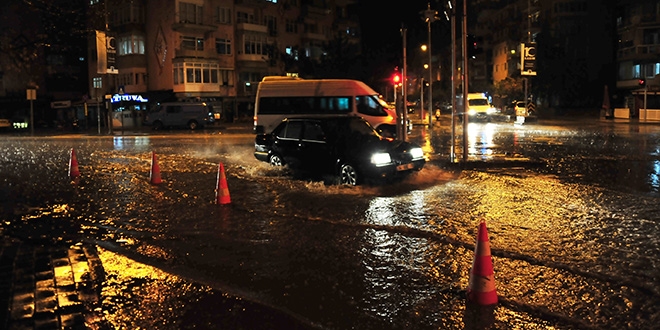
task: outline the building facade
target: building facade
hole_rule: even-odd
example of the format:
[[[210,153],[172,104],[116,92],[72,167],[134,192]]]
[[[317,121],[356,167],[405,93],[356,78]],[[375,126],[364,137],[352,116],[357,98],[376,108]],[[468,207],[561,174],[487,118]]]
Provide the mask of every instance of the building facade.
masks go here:
[[[360,43],[359,22],[355,13],[354,0],[123,0],[92,1],[90,8],[91,25],[98,31],[90,41],[90,64],[90,95],[109,97],[113,110],[138,112],[146,108],[139,103],[153,104],[166,100],[203,101],[212,103],[226,120],[251,119],[253,103],[258,84],[265,75],[297,74],[302,62],[322,60],[327,44],[339,38],[356,45]]]
[[[618,1],[617,6],[616,22],[618,41],[616,57],[618,66],[615,96],[613,107],[629,108],[633,117],[637,116],[640,108],[660,109],[660,0],[628,0],[626,1]]]

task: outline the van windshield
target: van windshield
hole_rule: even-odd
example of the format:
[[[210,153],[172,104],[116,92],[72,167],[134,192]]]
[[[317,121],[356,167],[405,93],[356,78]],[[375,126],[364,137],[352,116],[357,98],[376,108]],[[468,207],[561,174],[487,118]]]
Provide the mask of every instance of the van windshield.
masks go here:
[[[371,116],[386,116],[387,114],[384,109],[384,106],[381,99],[374,95],[366,95],[364,96],[356,96],[357,111],[359,113]]]
[[[487,106],[488,104],[488,100],[486,99],[470,99],[472,100],[468,100],[469,105],[472,106]]]

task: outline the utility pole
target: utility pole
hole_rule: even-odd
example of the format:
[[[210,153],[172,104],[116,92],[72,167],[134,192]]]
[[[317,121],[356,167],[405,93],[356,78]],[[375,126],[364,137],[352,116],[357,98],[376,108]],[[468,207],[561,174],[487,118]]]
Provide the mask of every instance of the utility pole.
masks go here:
[[[432,116],[433,98],[432,96],[433,90],[432,86],[433,82],[433,75],[432,52],[431,23],[437,20],[437,11],[431,9],[429,1],[426,10],[422,12],[425,22],[427,22],[428,30],[428,51],[429,73],[429,85],[428,89],[429,93],[428,100],[428,105],[429,127],[433,128],[432,127]],[[422,122],[425,122],[423,107],[421,111],[422,118]]]
[[[468,132],[467,128],[468,124],[468,90],[469,72],[468,67],[467,44],[467,0],[463,0],[463,10],[462,33],[462,44],[463,66],[463,142],[463,162],[467,162],[468,154]]]
[[[406,47],[407,49],[407,29],[404,27],[402,27],[403,47],[403,70],[401,82],[402,83],[403,113],[403,128],[402,141],[407,141],[408,125],[407,92],[407,52]]]
[[[456,33],[455,0],[448,1],[451,23],[451,44],[452,42],[451,51],[452,56],[451,63],[451,68],[452,72],[451,77],[451,91],[450,95],[452,100],[451,101],[452,108],[451,119],[451,137],[450,160],[453,163],[455,160],[455,152],[456,106]]]

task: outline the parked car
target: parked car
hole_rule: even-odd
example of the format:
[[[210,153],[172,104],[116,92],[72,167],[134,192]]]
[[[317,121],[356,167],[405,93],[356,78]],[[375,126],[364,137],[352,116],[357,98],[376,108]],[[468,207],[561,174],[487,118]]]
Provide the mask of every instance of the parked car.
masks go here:
[[[11,128],[11,121],[9,119],[1,118],[0,119],[0,129],[7,129]]]
[[[278,166],[287,165],[291,170],[323,175],[331,175],[339,180],[334,181],[341,184],[354,185],[370,181],[400,178],[411,172],[420,170],[424,167],[426,159],[421,148],[416,144],[384,137],[378,134],[374,127],[361,117],[351,116],[335,117],[295,118],[284,119],[271,133],[258,134],[255,138],[255,149],[254,156],[259,160]]]
[[[213,107],[205,103],[183,102],[172,102],[170,103],[163,103],[156,106],[152,111],[148,112],[144,120],[144,125],[151,125],[154,130],[161,129],[165,127],[186,127],[193,130],[215,123],[215,117]]]
[[[531,116],[535,116],[536,114],[533,108],[528,108],[524,101],[513,101],[512,104],[513,111],[513,115],[520,116],[524,116],[526,117]]]

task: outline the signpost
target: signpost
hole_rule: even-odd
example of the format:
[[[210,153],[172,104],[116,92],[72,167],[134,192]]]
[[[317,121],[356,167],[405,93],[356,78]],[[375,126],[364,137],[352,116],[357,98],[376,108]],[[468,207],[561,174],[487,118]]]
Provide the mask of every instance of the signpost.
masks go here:
[[[36,89],[32,88],[28,89],[27,90],[27,98],[30,102],[30,123],[31,135],[34,135],[34,116],[33,101],[36,100]]]

